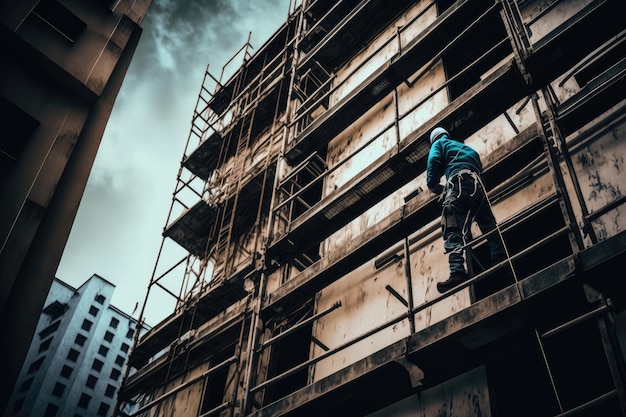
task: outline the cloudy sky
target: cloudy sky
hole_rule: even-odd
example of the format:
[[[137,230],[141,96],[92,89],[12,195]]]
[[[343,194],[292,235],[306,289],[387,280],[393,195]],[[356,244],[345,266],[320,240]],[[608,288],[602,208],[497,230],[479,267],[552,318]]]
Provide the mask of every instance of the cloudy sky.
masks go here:
[[[290,8],[290,0],[154,0],[142,25],[143,34],[112,112],[56,277],[77,288],[95,273],[116,285],[112,304],[130,315],[139,306],[132,316],[137,318],[145,297],[161,243],[161,235],[170,207],[178,171],[191,125],[191,119],[207,65],[210,73],[218,77],[226,61],[238,51],[251,33],[251,45],[257,50],[286,21]]]

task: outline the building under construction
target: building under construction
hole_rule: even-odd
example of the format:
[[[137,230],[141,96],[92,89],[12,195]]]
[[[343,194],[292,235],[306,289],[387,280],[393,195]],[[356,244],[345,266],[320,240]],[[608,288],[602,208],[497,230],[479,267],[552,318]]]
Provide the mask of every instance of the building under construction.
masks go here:
[[[173,300],[172,307],[150,331],[136,337],[117,407],[119,415],[184,416],[626,416],[624,357],[620,342],[621,314],[625,308],[626,218],[623,214],[626,189],[626,23],[619,0],[480,0],[356,1],[304,0],[289,6],[288,17],[269,40],[252,54],[248,43],[238,52],[244,62],[231,74],[206,72],[200,92],[142,316],[159,293]],[[485,236],[476,228],[466,250],[471,280],[441,295],[434,285],[450,275],[440,230],[441,202],[424,185],[430,130],[439,125],[480,153],[484,169],[483,181],[508,258],[491,266]],[[141,405],[137,412],[123,413],[130,403]],[[183,257],[169,256],[183,248]]]

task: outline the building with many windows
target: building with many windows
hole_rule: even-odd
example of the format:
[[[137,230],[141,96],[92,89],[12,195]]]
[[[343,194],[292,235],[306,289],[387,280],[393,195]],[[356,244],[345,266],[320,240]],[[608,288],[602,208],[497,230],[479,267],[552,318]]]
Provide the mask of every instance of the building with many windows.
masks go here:
[[[626,25],[620,0],[305,0],[294,2],[287,19],[253,55],[245,44],[234,70],[207,72],[197,102],[144,311],[168,296],[174,307],[134,343],[129,359],[131,369],[120,390],[120,404],[141,400],[141,408],[129,416],[172,417],[447,416],[470,417],[626,416],[626,376],[622,346],[626,285],[622,272],[626,259]],[[506,258],[492,263],[483,232],[474,227],[464,243],[470,279],[442,294],[435,285],[450,275],[441,229],[442,205],[425,184],[430,132],[438,125],[447,129],[452,137],[478,150],[484,168],[481,182],[498,222],[497,235],[506,248]],[[185,256],[168,256],[183,248]]]
[[[137,323],[135,319],[110,304],[115,286],[98,275],[94,275],[76,290],[59,279],[55,279],[47,298],[26,358],[4,416],[37,416],[48,417],[111,416]]]
[[[141,23],[151,4],[151,0],[25,0],[21,1],[0,1],[0,118],[3,130],[0,144],[0,334],[12,334],[12,343],[0,347],[0,413],[4,409],[27,350],[44,302],[53,281],[110,114],[142,32]]]

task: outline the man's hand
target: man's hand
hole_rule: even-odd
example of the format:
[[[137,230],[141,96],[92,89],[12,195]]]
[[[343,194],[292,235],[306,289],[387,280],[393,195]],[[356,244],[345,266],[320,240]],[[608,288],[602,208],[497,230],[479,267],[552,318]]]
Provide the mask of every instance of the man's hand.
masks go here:
[[[442,202],[445,198],[445,187],[440,184],[436,184],[438,185],[431,187],[433,188],[429,188],[430,190],[433,194],[437,194],[439,195],[438,202]]]
[[[431,192],[435,194],[440,194],[444,191],[444,187],[440,184],[437,184],[437,185],[431,188],[430,189]]]

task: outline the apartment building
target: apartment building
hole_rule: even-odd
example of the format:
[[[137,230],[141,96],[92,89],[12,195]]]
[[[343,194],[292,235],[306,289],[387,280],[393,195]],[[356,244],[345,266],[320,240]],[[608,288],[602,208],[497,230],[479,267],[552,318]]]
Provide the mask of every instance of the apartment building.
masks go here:
[[[24,0],[20,1],[0,1],[0,111],[4,131],[0,144],[0,334],[12,336],[12,343],[1,348],[0,413],[4,409],[24,359],[47,295],[53,281],[109,116],[141,34],[141,23],[152,0],[129,1]]]
[[[234,56],[243,58],[235,70],[207,71],[199,94],[157,260],[141,315],[166,298],[174,305],[150,331],[135,340],[116,409],[137,401],[141,407],[129,416],[491,416],[626,416],[622,331],[626,292],[621,270],[626,258],[624,205],[626,138],[626,26],[617,0],[482,0],[352,1],[306,0],[290,5],[289,16],[255,53],[247,43]],[[497,232],[506,247],[507,259],[491,265],[484,235],[475,228],[465,250],[471,279],[442,295],[435,286],[450,274],[441,236],[441,204],[424,183],[430,131],[439,125],[479,152],[484,170],[482,182],[498,222]],[[183,257],[168,256],[183,247]]]
[[[113,306],[111,302],[115,286],[100,276],[94,275],[77,289],[58,279],[54,279],[26,358],[4,416],[39,416],[46,417],[111,416],[126,364],[128,354],[137,323],[135,319]]]

